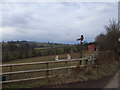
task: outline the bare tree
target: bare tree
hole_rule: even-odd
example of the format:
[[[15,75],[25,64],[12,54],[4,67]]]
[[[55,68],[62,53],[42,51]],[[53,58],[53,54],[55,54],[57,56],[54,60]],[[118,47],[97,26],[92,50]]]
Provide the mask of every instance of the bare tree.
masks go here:
[[[113,20],[111,20],[109,25],[105,25],[106,34],[101,34],[96,37],[96,42],[99,50],[102,51],[110,51],[114,53],[114,56],[118,56],[119,49],[119,45],[120,31],[120,25]]]

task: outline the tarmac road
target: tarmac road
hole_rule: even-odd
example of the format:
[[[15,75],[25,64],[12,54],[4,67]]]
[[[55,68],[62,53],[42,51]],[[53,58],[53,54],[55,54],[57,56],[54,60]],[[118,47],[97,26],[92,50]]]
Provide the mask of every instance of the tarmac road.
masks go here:
[[[109,82],[105,87],[106,88],[118,88],[118,71],[115,75]]]

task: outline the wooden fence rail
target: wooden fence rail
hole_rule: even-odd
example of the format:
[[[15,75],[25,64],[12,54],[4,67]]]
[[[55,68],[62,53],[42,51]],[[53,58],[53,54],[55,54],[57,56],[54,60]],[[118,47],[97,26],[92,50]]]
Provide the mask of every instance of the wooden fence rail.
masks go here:
[[[19,71],[12,72],[2,73],[2,75],[8,75],[15,74],[28,73],[37,72],[50,71],[56,70],[67,69],[75,68],[77,66],[70,66],[66,67],[62,67],[54,68],[42,69],[31,70]],[[81,67],[86,65],[80,65]]]
[[[9,67],[14,66],[18,66],[31,65],[43,64],[50,63],[55,63],[68,62],[76,61],[87,60],[89,58],[82,58],[80,59],[74,59],[66,60],[62,59],[64,60],[54,61],[50,61],[38,62],[27,63],[23,63],[13,64],[8,64],[0,65],[1,68],[1,66],[4,67]]]
[[[0,82],[0,84],[13,83],[25,81],[33,80],[37,80],[42,79],[55,77],[55,75],[51,75],[53,76],[44,77],[40,77],[30,78],[22,79],[14,80],[4,81]]]
[[[79,59],[74,59],[66,60],[52,61],[39,62],[27,63],[12,64],[8,64],[0,65],[1,68],[1,66],[4,67],[10,67],[11,71],[10,69],[10,72],[8,72],[0,73],[0,75],[9,75],[18,74],[27,73],[38,72],[42,72],[46,71],[47,73],[45,77],[41,77],[29,78],[24,79],[12,80],[4,81],[0,82],[1,83],[10,83],[23,81],[30,80],[35,80],[39,79],[48,78],[55,76],[56,75],[49,76],[49,71],[57,70],[66,69],[71,69],[77,67],[75,66],[67,66],[68,61],[69,62],[80,61],[87,60],[88,62],[88,58],[83,58]],[[46,64],[46,68],[44,69],[38,69],[32,70],[18,71],[12,72],[12,67],[19,66],[33,65],[37,65],[38,64]],[[61,67],[53,68],[49,68],[49,63],[61,63],[64,62],[66,63],[66,67]],[[82,67],[86,65],[80,65]]]

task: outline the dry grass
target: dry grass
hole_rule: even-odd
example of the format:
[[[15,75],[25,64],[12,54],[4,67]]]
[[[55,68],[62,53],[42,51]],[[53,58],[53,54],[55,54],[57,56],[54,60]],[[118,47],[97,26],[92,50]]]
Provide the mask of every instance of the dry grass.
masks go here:
[[[22,59],[14,60],[12,61],[4,62],[1,64],[9,64],[22,63],[35,62],[45,61],[49,61],[54,60],[56,55],[49,55],[51,56],[45,56],[37,57]],[[80,53],[72,52],[74,53],[68,53],[71,57],[75,59],[76,58],[80,58]],[[96,52],[92,52],[84,51],[83,53],[83,57],[85,57],[93,54],[94,53],[98,53]],[[66,59],[67,58],[67,54],[60,54],[59,57],[59,59]]]
[[[49,55],[51,56],[46,56],[36,57],[23,59],[20,59],[7,62],[3,62],[3,64],[8,64],[21,63],[35,62],[45,61],[49,61],[54,60],[56,55]],[[71,57],[75,58],[79,58],[80,54],[78,53],[68,53]],[[59,57],[59,59],[66,59],[67,58],[67,54],[60,54]]]

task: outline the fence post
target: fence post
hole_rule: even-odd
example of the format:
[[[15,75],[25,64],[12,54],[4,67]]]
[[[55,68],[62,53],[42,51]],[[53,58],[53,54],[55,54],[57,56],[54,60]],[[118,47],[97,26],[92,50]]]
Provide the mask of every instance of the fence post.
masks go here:
[[[89,64],[88,63],[88,59],[85,60],[85,65]]]
[[[88,61],[88,65],[91,65],[91,58],[93,57],[89,56]]]
[[[67,61],[65,62],[66,64],[67,67]],[[66,72],[68,70],[66,67]]]
[[[10,66],[10,72],[12,72],[12,66]],[[12,81],[12,74],[10,74],[10,78]]]
[[[49,69],[49,66],[47,61],[46,65],[46,69]],[[46,75],[48,78],[49,74],[49,70],[45,71],[47,72]]]
[[[79,62],[79,65],[81,65],[82,61],[81,59]]]
[[[49,70],[45,71],[47,72],[46,75],[48,79],[48,83],[50,83],[49,74]],[[49,69],[49,63],[47,61],[46,65],[46,69]]]
[[[92,65],[94,65],[94,55],[93,53],[91,60]]]

